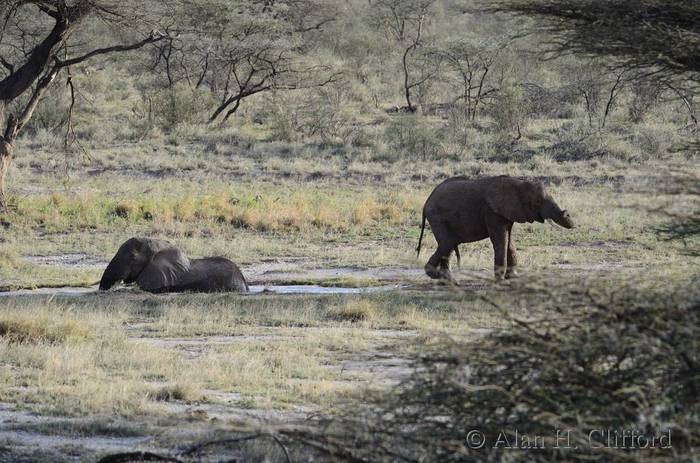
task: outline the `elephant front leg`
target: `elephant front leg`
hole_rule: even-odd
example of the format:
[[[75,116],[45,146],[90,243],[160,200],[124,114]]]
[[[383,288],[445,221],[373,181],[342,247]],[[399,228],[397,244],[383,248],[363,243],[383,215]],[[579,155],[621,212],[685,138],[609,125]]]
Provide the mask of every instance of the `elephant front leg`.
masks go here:
[[[489,233],[494,251],[494,272],[496,280],[501,280],[505,277],[508,266],[507,256],[508,244],[508,233],[506,228],[502,226],[496,226],[492,227],[489,227]]]
[[[517,277],[518,274],[517,269],[517,254],[516,250],[512,236],[512,233],[509,229],[508,236],[507,259],[507,268],[505,274],[506,279]]]

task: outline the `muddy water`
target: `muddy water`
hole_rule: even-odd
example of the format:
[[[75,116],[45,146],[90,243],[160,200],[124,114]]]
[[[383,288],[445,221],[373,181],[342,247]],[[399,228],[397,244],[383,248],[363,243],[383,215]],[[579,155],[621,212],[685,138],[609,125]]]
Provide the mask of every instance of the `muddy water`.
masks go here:
[[[278,294],[352,294],[369,293],[394,290],[400,289],[402,285],[388,285],[368,287],[327,287],[315,285],[251,285],[249,291],[253,294],[266,293],[266,292]]]
[[[41,288],[29,289],[22,289],[10,291],[4,291],[0,292],[0,297],[7,296],[21,296],[42,295],[68,297],[75,297],[90,294],[96,292],[96,288],[74,287],[65,287],[51,288],[39,287]]]
[[[388,285],[356,288],[354,287],[326,287],[315,285],[252,285],[250,288],[250,294],[322,294],[361,294],[395,290],[399,289],[403,286],[397,285]],[[105,294],[99,292],[96,287],[61,287],[57,288],[46,288],[24,289],[0,292],[0,297],[5,296],[24,296],[41,295],[65,297],[76,297],[94,294]],[[120,292],[131,291],[127,288],[121,288]]]

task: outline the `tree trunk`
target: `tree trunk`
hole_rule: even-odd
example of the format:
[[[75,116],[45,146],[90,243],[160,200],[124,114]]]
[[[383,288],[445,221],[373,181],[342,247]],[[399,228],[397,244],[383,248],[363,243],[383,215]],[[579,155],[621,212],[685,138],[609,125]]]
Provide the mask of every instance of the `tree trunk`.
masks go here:
[[[13,144],[8,142],[3,136],[0,136],[0,208],[7,208],[7,201],[5,183],[6,174],[10,166],[11,161],[14,148]]]
[[[4,130],[4,134],[0,132],[0,208],[7,208],[7,201],[5,179],[11,163],[15,141],[20,130],[29,119],[46,89],[58,72],[58,67],[41,77],[54,51],[69,32],[70,28],[69,18],[59,18],[51,31],[43,41],[35,47],[29,55],[27,61],[18,69],[0,82],[0,130]],[[23,111],[18,116],[8,112],[9,103],[29,90],[36,81],[37,83]]]
[[[412,45],[406,49],[403,55],[402,61],[403,65],[404,81],[404,90],[408,111],[412,113],[414,112],[414,108],[411,99],[411,92],[410,94],[411,87],[409,84],[409,73],[407,61],[408,56],[410,52],[414,49],[414,45]]]

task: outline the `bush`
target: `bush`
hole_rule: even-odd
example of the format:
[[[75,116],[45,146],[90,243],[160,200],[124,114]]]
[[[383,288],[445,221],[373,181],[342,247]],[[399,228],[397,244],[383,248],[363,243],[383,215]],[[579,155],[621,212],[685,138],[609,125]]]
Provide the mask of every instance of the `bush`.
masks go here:
[[[215,106],[210,92],[200,89],[193,89],[183,83],[179,83],[170,88],[162,89],[156,93],[153,99],[153,112],[156,120],[163,128],[168,129],[172,126],[183,123],[187,123],[191,124],[206,121],[212,108]]]
[[[561,129],[556,131],[554,135],[554,142],[546,151],[556,162],[579,161],[584,161],[608,155],[609,151],[606,146],[606,139],[602,133],[592,132],[590,129],[578,124],[565,124]]]
[[[578,99],[578,95],[575,92],[575,88],[567,85],[556,88],[546,88],[533,83],[524,83],[523,88],[524,96],[526,103],[532,114],[541,117],[564,119],[574,117],[574,106]]]
[[[493,101],[489,106],[489,113],[494,120],[497,131],[510,133],[515,132],[519,133],[526,120],[529,110],[522,86],[512,83],[505,83],[499,91]]]
[[[631,122],[638,123],[643,121],[655,108],[658,104],[662,93],[662,89],[658,82],[642,79],[636,79],[629,83],[629,90],[631,97],[627,107],[628,111],[628,116]]]
[[[328,313],[328,317],[333,320],[354,322],[363,321],[368,321],[376,318],[377,316],[375,303],[365,300],[349,300],[345,304],[331,308]]]
[[[439,158],[444,152],[441,138],[438,132],[424,117],[416,115],[403,115],[392,118],[389,122],[384,132],[384,137],[388,145],[389,149],[394,150],[399,156],[409,158],[420,158],[424,160]]]
[[[543,287],[528,287],[521,290],[542,295],[530,311],[517,315],[505,310],[511,328],[493,333],[474,343],[449,339],[437,344],[417,362],[410,379],[360,412],[357,407],[322,421],[317,428],[293,429],[285,432],[292,442],[303,442],[340,461],[433,461],[508,462],[593,461],[621,462],[638,461],[692,461],[700,441],[700,316],[700,296],[695,285],[684,285],[667,292],[648,287],[632,286],[614,290],[601,285],[554,290],[549,283]],[[635,441],[621,439],[624,431],[649,438]],[[655,437],[653,448],[643,448]]]
[[[651,125],[636,126],[631,136],[633,145],[638,148],[646,159],[657,159],[662,157],[671,151],[674,141],[673,131],[665,127],[658,127]]]
[[[38,344],[42,343],[51,344],[59,344],[70,342],[82,341],[93,335],[88,328],[75,319],[63,320],[58,320],[54,317],[35,317],[27,315],[14,313],[6,313],[0,316],[0,341],[12,343],[19,343]]]
[[[43,100],[37,107],[27,125],[26,130],[27,134],[31,135],[35,134],[39,131],[65,131],[65,125],[68,119],[68,111],[70,104],[70,97],[65,85],[57,85],[50,88]]]

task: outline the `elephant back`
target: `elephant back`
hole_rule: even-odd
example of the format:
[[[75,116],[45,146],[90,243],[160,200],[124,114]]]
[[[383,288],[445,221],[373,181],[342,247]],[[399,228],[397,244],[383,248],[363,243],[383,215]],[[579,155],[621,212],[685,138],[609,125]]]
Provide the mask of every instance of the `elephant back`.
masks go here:
[[[451,177],[443,181],[434,188],[424,203],[424,211],[445,201],[447,197],[457,194],[470,184],[470,182],[475,181],[465,176],[454,176],[456,177]]]
[[[248,286],[244,276],[237,265],[227,258],[221,257],[207,257],[209,258],[196,259],[190,260],[191,264],[189,272],[183,277],[179,283],[173,290],[179,291],[216,292],[227,291],[248,292]]]
[[[183,276],[188,274],[191,265],[189,260],[182,251],[171,245],[169,245],[155,254],[150,262],[138,276],[136,282],[141,289],[148,291],[165,291],[174,286],[181,280]]]

